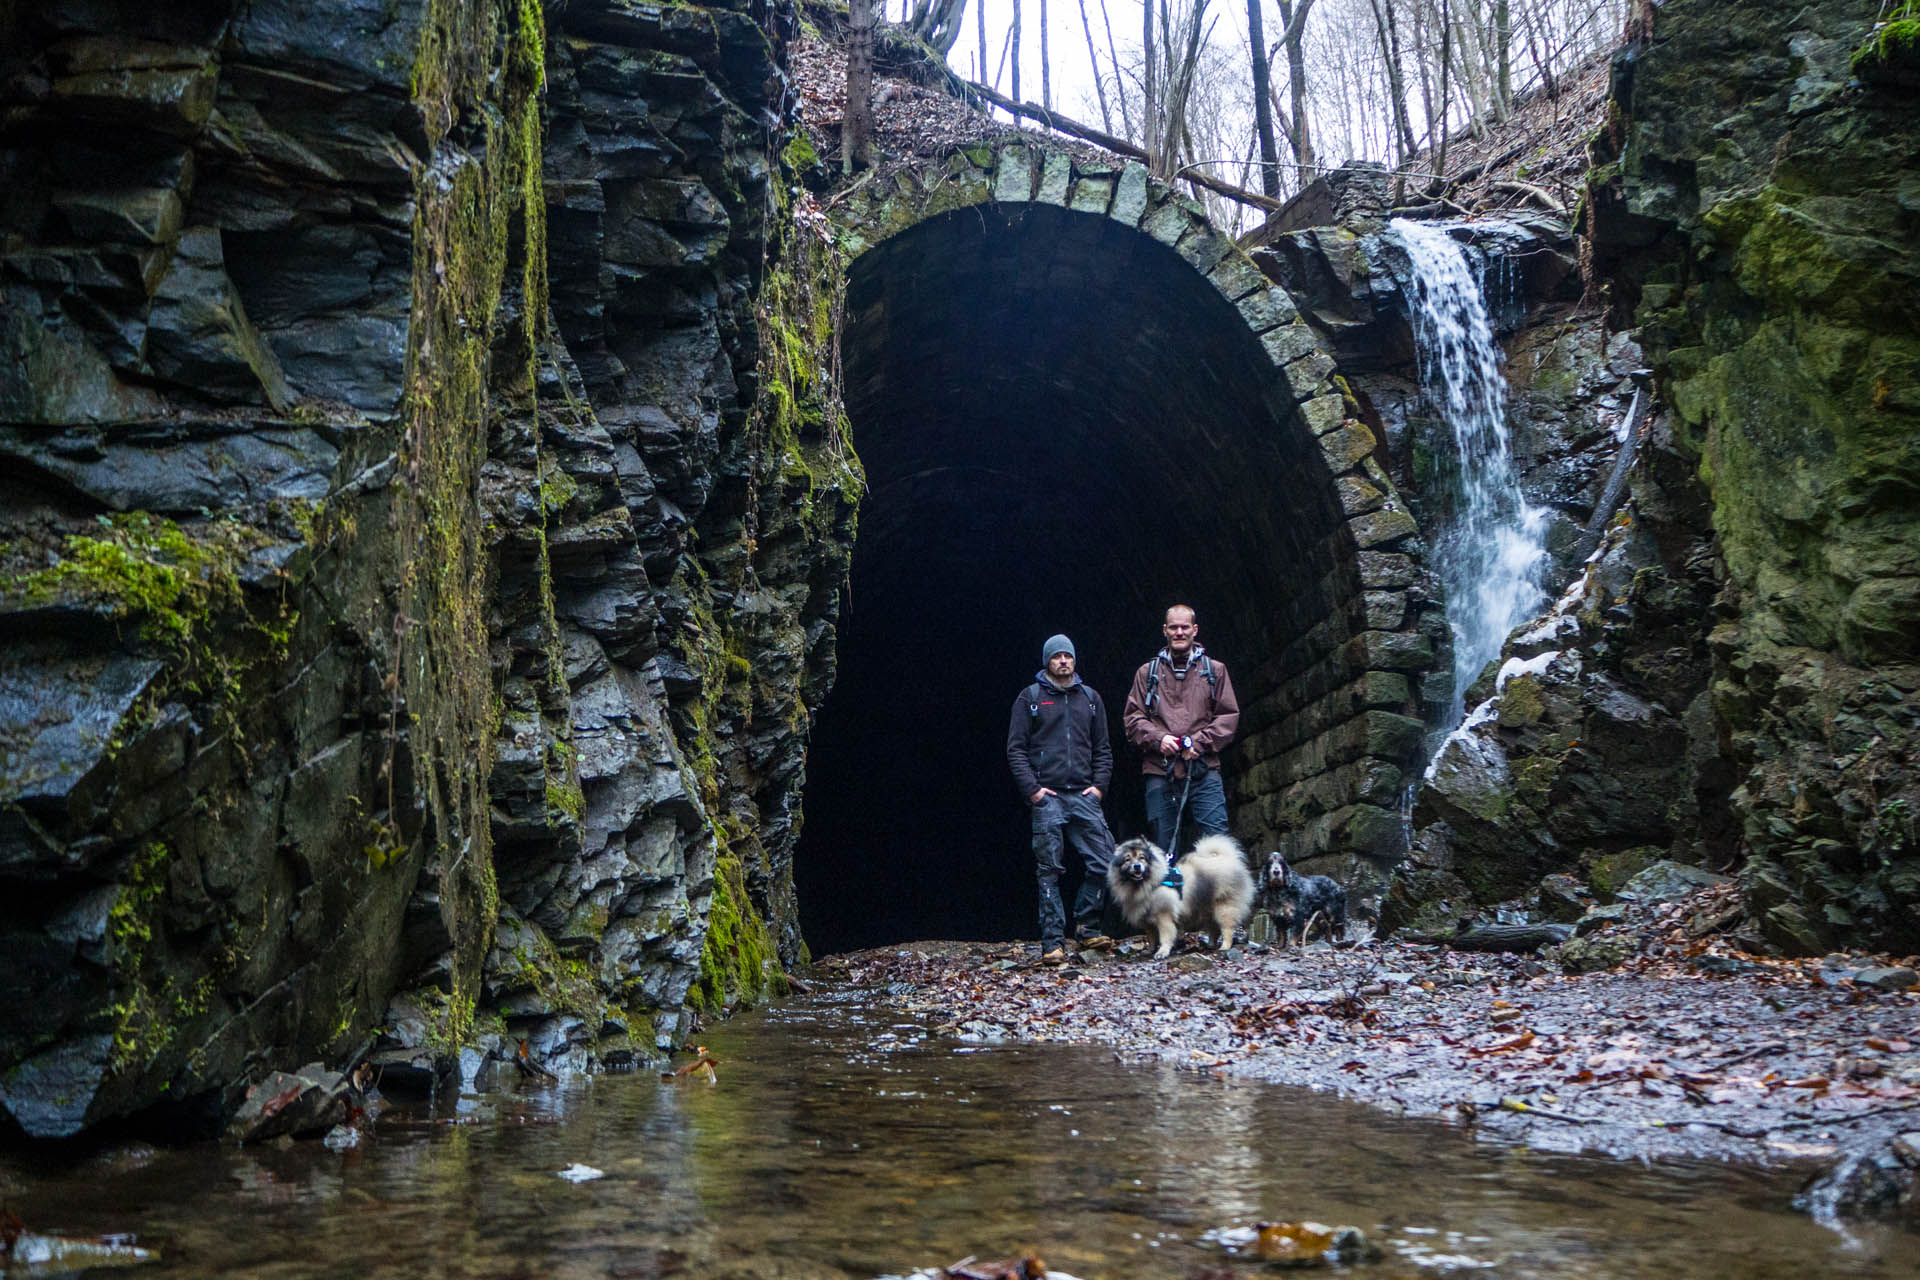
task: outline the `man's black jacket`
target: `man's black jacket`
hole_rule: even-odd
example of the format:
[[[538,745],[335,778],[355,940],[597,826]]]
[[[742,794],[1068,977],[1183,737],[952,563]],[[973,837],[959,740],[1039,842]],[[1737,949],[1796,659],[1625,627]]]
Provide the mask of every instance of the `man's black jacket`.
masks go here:
[[[1112,758],[1106,710],[1100,696],[1075,675],[1072,686],[1060,690],[1042,674],[1016,696],[1012,707],[1007,742],[1007,758],[1022,797],[1029,797],[1042,786],[1063,792],[1079,792],[1092,785],[1105,793],[1111,778]]]

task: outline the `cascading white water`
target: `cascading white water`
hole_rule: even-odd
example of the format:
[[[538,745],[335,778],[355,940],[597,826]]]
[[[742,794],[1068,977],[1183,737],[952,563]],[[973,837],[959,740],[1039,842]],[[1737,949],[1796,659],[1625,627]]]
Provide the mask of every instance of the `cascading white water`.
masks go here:
[[[1506,419],[1507,390],[1482,288],[1461,245],[1440,228],[1396,218],[1390,228],[1406,248],[1413,270],[1408,292],[1422,385],[1428,402],[1450,428],[1456,469],[1450,503],[1434,541],[1433,562],[1446,590],[1454,648],[1454,693],[1445,729],[1450,730],[1464,719],[1464,693],[1490,660],[1497,657],[1509,632],[1537,610],[1545,598],[1539,580],[1544,561],[1545,513],[1524,501],[1513,465]]]

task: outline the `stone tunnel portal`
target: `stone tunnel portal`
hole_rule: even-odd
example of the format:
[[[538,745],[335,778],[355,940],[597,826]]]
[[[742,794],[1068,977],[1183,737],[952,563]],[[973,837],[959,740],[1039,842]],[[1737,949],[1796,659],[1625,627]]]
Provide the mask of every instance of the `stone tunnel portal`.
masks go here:
[[[1236,308],[1171,248],[1112,219],[1041,204],[983,205],[934,216],[867,251],[852,264],[842,345],[846,398],[869,483],[841,626],[838,682],[814,724],[797,878],[804,931],[815,954],[917,938],[1015,939],[1034,935],[1035,894],[1026,814],[1003,759],[1010,707],[1038,669],[1042,640],[1064,630],[1077,645],[1082,673],[1108,703],[1116,775],[1107,808],[1117,839],[1144,829],[1138,755],[1123,741],[1120,715],[1133,670],[1159,647],[1162,610],[1179,601],[1197,609],[1203,644],[1231,666],[1250,736],[1292,712],[1281,686],[1318,670],[1325,685],[1354,600],[1353,542],[1312,434],[1262,400],[1274,372]],[[1245,798],[1247,747],[1226,762],[1236,832],[1260,834]]]

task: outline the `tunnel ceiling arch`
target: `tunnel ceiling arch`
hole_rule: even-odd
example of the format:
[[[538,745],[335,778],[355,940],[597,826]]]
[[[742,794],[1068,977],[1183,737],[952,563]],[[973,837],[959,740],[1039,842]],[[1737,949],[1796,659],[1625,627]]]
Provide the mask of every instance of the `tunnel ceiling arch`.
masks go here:
[[[1069,155],[1014,146],[959,154],[865,189],[835,212],[842,240],[853,247],[841,344],[844,396],[868,478],[836,690],[816,723],[799,873],[810,935],[838,946],[894,940],[847,909],[821,862],[852,855],[875,900],[924,893],[928,870],[885,850],[912,849],[939,863],[948,832],[988,830],[1016,859],[990,875],[993,901],[1004,903],[1023,840],[993,823],[1019,820],[1000,751],[1012,695],[1038,664],[1037,641],[1058,629],[1075,635],[1089,681],[1106,696],[1116,733],[1130,673],[1157,646],[1159,611],[1176,599],[1198,608],[1205,642],[1231,664],[1244,717],[1227,775],[1238,835],[1297,857],[1331,850],[1388,859],[1402,853],[1398,799],[1418,762],[1428,706],[1444,703],[1444,623],[1420,565],[1418,528],[1373,455],[1375,436],[1349,413],[1329,359],[1286,296],[1190,203],[1172,196],[1136,165],[1077,168]],[[954,932],[1005,933],[1031,912],[1023,899],[1002,919],[966,908],[959,884]],[[1116,820],[1137,809],[1136,758],[1116,740]],[[929,937],[930,921],[894,929]],[[877,801],[913,796],[903,811]]]

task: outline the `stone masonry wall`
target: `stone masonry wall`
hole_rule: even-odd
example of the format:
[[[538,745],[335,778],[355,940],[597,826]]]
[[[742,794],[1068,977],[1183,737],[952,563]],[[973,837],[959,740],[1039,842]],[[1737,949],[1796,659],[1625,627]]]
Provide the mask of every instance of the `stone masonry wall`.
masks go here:
[[[1258,601],[1274,650],[1237,657],[1236,682],[1244,712],[1237,758],[1228,771],[1240,836],[1261,848],[1280,846],[1295,858],[1320,853],[1356,854],[1390,863],[1404,848],[1398,798],[1415,770],[1429,699],[1446,696],[1426,675],[1446,663],[1440,604],[1424,570],[1418,528],[1376,457],[1377,441],[1341,388],[1331,357],[1299,317],[1293,301],[1190,203],[1150,179],[1145,167],[1109,157],[1054,151],[1023,139],[1007,139],[878,176],[834,203],[831,215],[851,256],[857,257],[902,231],[952,210],[991,203],[1006,210],[1030,202],[1116,222],[1171,249],[1233,307],[1261,355],[1257,367],[1233,370],[1233,376],[1260,379],[1273,430],[1314,442],[1301,475],[1287,477],[1343,516],[1321,533],[1306,565],[1287,567],[1288,592]],[[1117,317],[1111,363],[1124,369],[1126,338]],[[1264,499],[1285,509],[1301,499],[1274,491]]]

